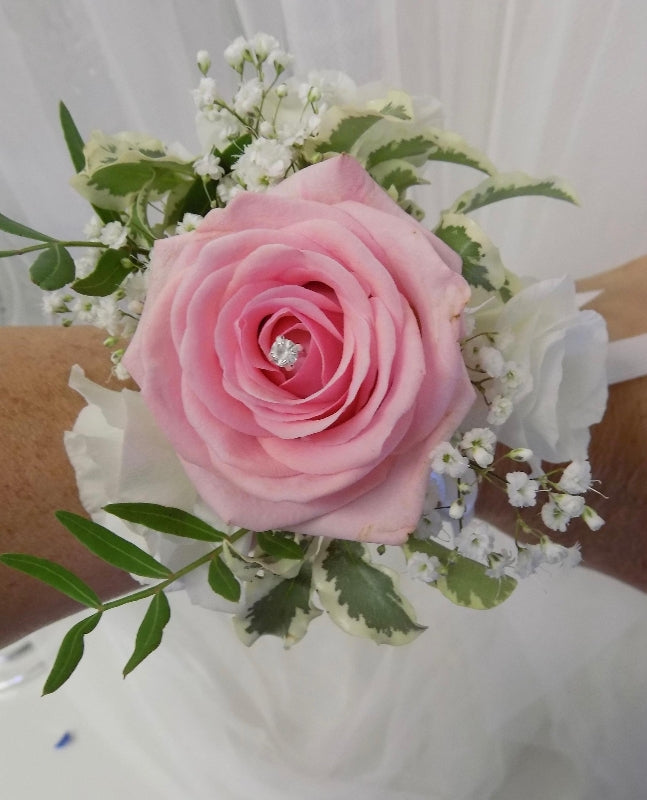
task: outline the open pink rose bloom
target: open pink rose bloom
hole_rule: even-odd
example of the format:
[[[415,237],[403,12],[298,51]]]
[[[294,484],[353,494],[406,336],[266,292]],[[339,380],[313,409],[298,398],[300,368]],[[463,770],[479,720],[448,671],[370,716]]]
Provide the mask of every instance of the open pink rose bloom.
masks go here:
[[[156,242],[149,271],[149,291],[142,318],[124,360],[152,414],[172,444],[201,497],[227,522],[254,530],[282,529],[306,534],[394,544],[402,543],[419,521],[428,484],[430,452],[453,433],[473,402],[474,394],[461,356],[462,312],[471,291],[460,274],[461,258],[399,208],[352,157],[340,156],[302,170],[264,194],[241,193],[224,209],[213,209],[195,231]]]

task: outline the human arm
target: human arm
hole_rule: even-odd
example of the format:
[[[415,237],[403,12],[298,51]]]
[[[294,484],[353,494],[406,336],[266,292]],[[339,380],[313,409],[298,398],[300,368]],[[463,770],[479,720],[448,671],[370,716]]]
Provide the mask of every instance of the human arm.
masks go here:
[[[597,532],[591,532],[581,520],[572,521],[566,534],[554,534],[555,541],[568,546],[580,541],[585,565],[613,576],[647,592],[647,486],[644,475],[645,455],[647,451],[647,376],[611,386],[606,414],[602,422],[593,427],[589,455],[594,477],[601,482],[595,486],[603,494],[591,502],[607,524]],[[579,282],[578,289],[585,291],[600,289],[605,291],[587,306],[601,313],[606,318],[611,341],[647,333],[647,255],[620,267]],[[511,531],[511,509],[504,494],[485,483],[480,490],[477,511],[479,516],[503,530]],[[528,519],[532,518],[533,508],[523,514]]]
[[[71,364],[81,363],[89,378],[106,385],[110,378],[110,365],[100,330],[82,327],[5,327],[0,329],[0,370],[3,377],[3,389],[0,393],[0,453],[4,454],[0,489],[0,552],[29,552],[62,564],[88,582],[104,600],[125,592],[135,583],[128,575],[111,567],[92,555],[69,534],[54,517],[54,510],[62,509],[84,514],[78,498],[74,475],[63,446],[63,431],[71,428],[85,401],[67,386]],[[50,622],[79,610],[80,606],[67,597],[29,577],[0,564],[0,647]],[[112,379],[115,389],[119,383]]]

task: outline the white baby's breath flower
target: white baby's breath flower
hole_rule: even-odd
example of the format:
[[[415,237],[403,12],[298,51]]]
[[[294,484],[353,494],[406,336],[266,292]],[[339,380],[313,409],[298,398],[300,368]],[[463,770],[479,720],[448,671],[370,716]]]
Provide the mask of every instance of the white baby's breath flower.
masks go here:
[[[511,472],[506,475],[508,501],[514,508],[529,507],[536,505],[536,495],[539,488],[539,483],[535,480],[531,479],[527,473],[519,471]]]
[[[267,63],[274,67],[277,73],[283,72],[293,61],[294,57],[289,53],[280,48],[276,48],[270,52],[267,58]]]
[[[503,371],[499,377],[499,380],[504,390],[504,394],[513,400],[516,398],[527,395],[533,389],[533,379],[527,367],[511,360],[504,363]]]
[[[256,76],[242,83],[241,84],[234,98],[234,109],[238,115],[244,116],[251,113],[259,108],[262,100],[264,88],[260,80]]]
[[[102,229],[99,240],[111,249],[119,249],[125,244],[129,230],[119,221],[108,222]]]
[[[597,512],[592,508],[588,506],[584,506],[582,513],[582,518],[589,528],[593,531],[597,531],[605,524],[603,518],[597,514]]]
[[[494,542],[494,538],[492,533],[488,524],[484,522],[473,520],[463,527],[456,537],[456,541],[458,552],[463,555],[474,560],[484,562],[492,551]]]
[[[213,106],[219,98],[218,97],[217,85],[215,79],[208,77],[203,77],[200,81],[198,87],[192,93],[193,99],[196,106],[199,110],[207,109]]]
[[[503,356],[499,350],[490,346],[484,346],[479,349],[479,359],[482,370],[492,377],[498,377],[502,375],[504,370],[504,360]]]
[[[86,277],[94,271],[101,253],[99,248],[90,248],[86,254],[74,259],[75,271],[75,277],[78,279]]]
[[[427,583],[431,583],[436,581],[440,575],[439,569],[441,565],[438,558],[416,550],[410,557],[407,564],[407,572],[410,577]]]
[[[459,498],[451,503],[449,510],[449,516],[453,519],[457,520],[462,519],[465,513],[465,504],[463,500]]]
[[[259,63],[264,62],[272,51],[278,50],[280,48],[280,44],[276,38],[269,34],[260,32],[253,36],[249,43],[250,48],[255,55]]]
[[[557,486],[563,491],[572,494],[584,494],[590,487],[592,478],[590,465],[588,461],[572,461],[565,469]]]
[[[434,471],[441,475],[446,474],[454,478],[458,478],[465,474],[469,467],[469,462],[457,449],[448,442],[443,442],[435,448],[431,455],[431,466]]]
[[[95,303],[96,301],[91,298],[78,296],[70,304],[70,310],[73,316],[75,323],[82,324],[94,324],[96,316],[95,309]]]
[[[560,564],[564,562],[568,555],[568,548],[553,541],[545,535],[540,542],[539,547],[544,556],[545,563],[552,564]]]
[[[554,500],[552,496],[541,508],[541,516],[544,523],[548,528],[557,532],[565,532],[571,519],[570,515],[565,512]]]
[[[45,315],[53,315],[65,312],[69,310],[65,293],[62,291],[57,290],[57,291],[48,292],[41,298],[41,307]]]
[[[508,550],[504,549],[499,553],[491,553],[488,558],[489,567],[485,571],[486,575],[494,579],[500,579],[506,576],[506,570],[514,566],[515,562],[515,558]]]
[[[518,549],[516,560],[514,566],[514,571],[517,576],[522,579],[528,577],[536,572],[537,568],[545,561],[544,555],[541,551],[539,545],[524,545]]]
[[[95,214],[92,217],[84,227],[84,235],[90,240],[99,240],[103,226],[102,220]]]
[[[219,183],[216,192],[222,203],[227,204],[238,194],[245,190],[245,189],[229,175],[224,177]]]
[[[176,226],[176,233],[179,234],[191,232],[196,229],[198,225],[203,219],[201,215],[190,213],[186,213],[180,222]]]
[[[224,170],[220,165],[220,158],[211,153],[207,153],[195,161],[193,165],[195,171],[197,175],[209,177],[214,180],[219,180],[224,174]]]
[[[276,183],[284,177],[292,162],[292,149],[273,139],[258,138],[247,146],[243,154],[236,163],[234,170],[236,178],[250,191],[261,191]]]
[[[500,395],[496,395],[491,402],[487,418],[487,422],[492,425],[501,425],[505,423],[510,416],[513,410],[513,404],[510,398]]]
[[[490,465],[494,459],[494,452],[496,445],[496,436],[492,430],[488,428],[474,428],[464,434],[460,444],[460,448],[466,456],[475,462],[481,467],[486,467]]]
[[[251,57],[251,49],[247,40],[243,37],[239,36],[228,45],[224,52],[224,59],[234,70],[241,71],[244,61]]]
[[[584,507],[584,498],[578,495],[564,494],[553,495],[554,500],[564,512],[572,518],[577,517],[581,514]]]

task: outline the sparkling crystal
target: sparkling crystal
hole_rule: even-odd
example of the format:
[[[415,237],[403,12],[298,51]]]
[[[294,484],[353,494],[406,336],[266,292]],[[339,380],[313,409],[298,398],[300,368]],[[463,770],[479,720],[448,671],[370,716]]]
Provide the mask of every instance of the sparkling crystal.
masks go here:
[[[280,367],[284,368],[289,371],[293,368],[295,363],[302,348],[301,346],[282,336],[278,336],[273,343],[269,353],[269,358]]]

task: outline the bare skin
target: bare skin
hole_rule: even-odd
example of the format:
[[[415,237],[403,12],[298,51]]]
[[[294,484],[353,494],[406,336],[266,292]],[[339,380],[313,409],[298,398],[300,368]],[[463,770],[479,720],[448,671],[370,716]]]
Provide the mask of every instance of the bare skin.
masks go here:
[[[109,363],[101,332],[87,328],[5,328],[0,329],[0,370],[6,381],[0,396],[0,450],[4,460],[0,491],[0,552],[28,552],[62,563],[89,583],[104,600],[126,593],[135,585],[131,579],[88,553],[55,519],[53,510],[62,509],[84,513],[79,503],[74,476],[63,447],[61,431],[70,430],[84,401],[67,386],[71,364],[78,362],[93,381],[119,389],[122,384],[110,379]],[[647,536],[642,533],[647,513],[647,493],[641,476],[647,448],[647,377],[611,387],[608,415],[593,431],[591,458],[594,475],[602,481],[602,491],[614,501],[601,500],[595,506],[608,523],[599,533],[592,533],[582,524],[557,540],[565,544],[581,540],[585,564],[647,591]],[[0,647],[80,608],[75,602],[30,578],[0,565]],[[647,256],[612,271],[581,282],[580,289],[605,288],[605,293],[590,305],[607,317],[612,340],[647,332]],[[484,488],[479,497],[479,515],[509,529],[510,509],[503,494]]]

